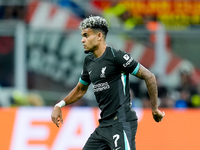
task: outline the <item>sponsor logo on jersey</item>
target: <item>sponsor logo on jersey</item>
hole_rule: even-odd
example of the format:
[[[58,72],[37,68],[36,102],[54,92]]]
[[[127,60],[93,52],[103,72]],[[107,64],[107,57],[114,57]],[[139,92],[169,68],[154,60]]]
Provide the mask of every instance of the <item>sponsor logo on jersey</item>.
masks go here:
[[[94,92],[98,92],[109,89],[110,87],[108,83],[106,82],[102,83],[101,83],[93,85],[93,88]]]
[[[130,56],[129,58],[128,54],[125,54],[123,57],[126,61],[129,60]]]
[[[130,66],[130,64],[133,60],[133,58],[132,57],[128,57],[130,58],[127,62],[123,64],[123,67],[127,67],[129,64]],[[125,56],[125,55],[124,54],[124,56]]]
[[[106,68],[106,66],[102,68],[100,77],[102,78],[106,78],[105,74]]]

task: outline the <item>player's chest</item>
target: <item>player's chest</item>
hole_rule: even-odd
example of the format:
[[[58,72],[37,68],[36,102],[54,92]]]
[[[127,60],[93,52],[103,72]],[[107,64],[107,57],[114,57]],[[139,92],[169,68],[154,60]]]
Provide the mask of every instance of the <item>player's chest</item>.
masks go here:
[[[104,60],[104,61],[91,62],[88,66],[88,68],[87,68],[91,82],[95,83],[96,82],[102,80],[108,80],[112,78],[113,77],[118,74],[119,71],[118,70],[117,66],[111,61]]]

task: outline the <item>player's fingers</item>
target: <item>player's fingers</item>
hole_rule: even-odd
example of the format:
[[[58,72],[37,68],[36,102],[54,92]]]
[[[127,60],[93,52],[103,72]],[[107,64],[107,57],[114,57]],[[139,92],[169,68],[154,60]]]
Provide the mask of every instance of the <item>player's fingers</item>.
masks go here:
[[[58,123],[58,119],[56,117],[53,122],[55,123],[53,124],[57,124]]]
[[[162,115],[155,115],[154,118],[155,121],[158,122],[162,121],[162,120],[164,116]]]
[[[60,122],[63,124],[62,112],[60,115]]]
[[[59,128],[60,123],[58,122],[57,121],[56,126]]]
[[[57,127],[59,127],[59,123],[58,125],[59,120],[58,117],[56,117],[52,116],[52,120],[54,124],[56,124]]]
[[[59,118],[57,118],[54,123],[55,123],[58,128],[60,124],[60,122]]]
[[[163,110],[162,115],[160,118],[160,120],[161,122],[164,116],[165,116],[165,112]]]
[[[153,116],[154,120],[157,122],[159,122],[159,120],[158,116],[154,115]]]
[[[165,116],[165,112],[163,110],[162,114],[163,118]]]
[[[55,124],[57,119],[55,117],[51,116],[52,121],[53,121]]]

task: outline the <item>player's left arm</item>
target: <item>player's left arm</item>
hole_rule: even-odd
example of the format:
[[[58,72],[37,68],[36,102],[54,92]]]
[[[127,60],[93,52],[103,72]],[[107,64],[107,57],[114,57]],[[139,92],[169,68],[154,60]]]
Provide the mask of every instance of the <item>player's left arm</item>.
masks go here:
[[[137,77],[144,80],[146,84],[150,98],[151,102],[152,113],[153,117],[156,122],[160,122],[165,115],[165,113],[160,111],[158,108],[158,102],[157,97],[158,99],[158,93],[156,79],[154,74],[150,72],[150,71],[140,64],[139,67],[139,68],[136,74],[134,75]]]

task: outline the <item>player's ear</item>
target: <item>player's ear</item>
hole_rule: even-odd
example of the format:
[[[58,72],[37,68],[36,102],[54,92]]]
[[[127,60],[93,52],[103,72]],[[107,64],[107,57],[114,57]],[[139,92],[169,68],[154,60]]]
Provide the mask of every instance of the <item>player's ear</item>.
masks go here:
[[[98,32],[97,36],[98,34],[98,38],[99,42],[103,37],[103,34],[101,32]]]

